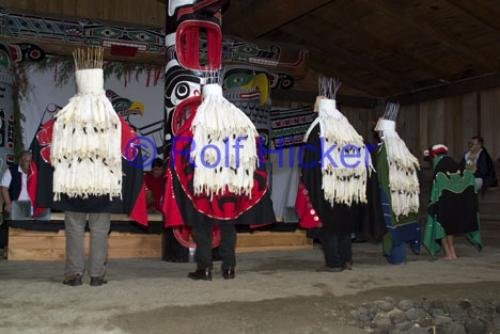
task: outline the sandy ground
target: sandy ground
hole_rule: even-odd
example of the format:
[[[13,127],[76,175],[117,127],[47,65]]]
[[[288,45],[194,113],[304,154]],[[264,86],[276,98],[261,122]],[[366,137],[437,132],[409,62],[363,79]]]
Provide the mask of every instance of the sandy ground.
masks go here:
[[[353,305],[390,296],[397,298],[441,298],[454,300],[464,298],[484,298],[500,300],[500,248],[485,248],[481,253],[464,243],[456,246],[460,259],[453,262],[432,259],[428,255],[410,256],[408,264],[397,266],[388,265],[380,254],[380,246],[368,244],[354,244],[355,269],[339,273],[317,273],[313,271],[322,264],[321,250],[282,252],[266,252],[240,255],[236,280],[224,281],[216,269],[213,282],[197,282],[188,280],[185,274],[193,268],[193,264],[177,264],[151,260],[116,260],[109,263],[109,284],[101,287],[89,287],[87,277],[84,286],[70,287],[61,285],[63,262],[16,262],[0,261],[0,333],[256,333],[363,333],[360,329],[350,326],[348,312]]]

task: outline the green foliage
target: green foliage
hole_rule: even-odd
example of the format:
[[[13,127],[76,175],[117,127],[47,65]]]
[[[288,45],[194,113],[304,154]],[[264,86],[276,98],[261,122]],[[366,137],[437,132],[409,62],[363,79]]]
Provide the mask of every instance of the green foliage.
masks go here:
[[[17,72],[16,81],[19,81],[19,90],[20,96],[25,97],[28,89],[27,74],[28,70],[35,71],[46,71],[50,70],[54,71],[54,80],[58,88],[67,84],[73,77],[75,71],[73,58],[69,56],[56,56],[48,55],[42,60],[34,62],[25,62],[18,64],[18,68]],[[158,71],[163,75],[163,65],[151,64],[143,64],[119,62],[105,62],[103,69],[104,78],[105,80],[111,77],[115,77],[119,80],[129,81],[133,78],[134,80],[138,81],[141,74],[149,72],[153,74]],[[153,75],[151,75],[151,81],[154,80]]]

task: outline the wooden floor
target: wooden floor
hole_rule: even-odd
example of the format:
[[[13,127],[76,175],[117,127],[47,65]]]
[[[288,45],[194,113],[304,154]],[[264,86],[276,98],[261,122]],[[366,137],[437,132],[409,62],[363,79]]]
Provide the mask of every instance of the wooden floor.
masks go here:
[[[65,252],[65,237],[64,230],[57,232],[42,232],[11,228],[9,232],[8,260],[27,260],[40,261],[63,260]],[[237,252],[244,252],[278,250],[290,250],[312,248],[312,244],[303,231],[294,232],[270,232],[238,233],[237,242]],[[156,234],[144,234],[117,232],[110,232],[108,258],[161,258],[162,246],[162,235]],[[89,237],[88,232],[85,238],[86,252],[88,254]]]

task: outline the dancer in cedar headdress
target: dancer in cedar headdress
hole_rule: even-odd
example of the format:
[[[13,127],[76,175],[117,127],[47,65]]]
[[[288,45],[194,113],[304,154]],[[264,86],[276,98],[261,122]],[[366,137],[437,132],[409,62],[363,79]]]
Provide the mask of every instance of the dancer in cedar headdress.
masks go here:
[[[475,177],[472,171],[468,169],[461,170],[459,164],[447,155],[448,148],[442,144],[434,146],[423,154],[432,160],[433,172],[433,182],[427,220],[424,233],[424,245],[433,256],[437,254],[443,245],[445,253],[444,259],[449,260],[457,259],[454,246],[454,235],[465,234],[471,243],[480,250],[482,248],[479,224],[478,201],[475,189]]]
[[[363,216],[362,205],[367,202],[366,192],[367,180],[372,168],[370,154],[364,144],[363,139],[337,108],[335,96],[340,84],[332,79],[320,78],[320,96],[316,99],[315,110],[320,114],[311,125],[304,139],[305,143],[301,150],[303,152],[301,181],[297,195],[296,206],[300,226],[304,228],[320,228],[320,238],[325,258],[325,266],[318,269],[318,271],[338,272],[343,270],[352,268],[351,234]]]
[[[379,135],[381,142],[377,152],[376,168],[380,189],[380,198],[387,232],[383,239],[383,251],[389,262],[393,264],[399,264],[406,261],[406,244],[408,243],[413,251],[418,253],[420,249],[420,227],[418,221],[419,199],[419,183],[418,176],[419,162],[411,153],[396,131],[396,120],[399,109],[399,105],[395,103],[388,103],[383,117],[379,119],[375,128]]]
[[[275,218],[267,187],[267,174],[263,165],[258,163],[256,143],[257,130],[248,117],[240,110],[223,97],[221,83],[213,79],[220,74],[222,58],[222,32],[220,27],[223,8],[228,4],[228,0],[204,1],[190,0],[186,1],[170,0],[168,4],[168,31],[167,42],[172,43],[167,54],[167,97],[171,97],[167,104],[174,108],[170,113],[171,147],[163,209],[167,227],[173,227],[175,231],[184,230],[183,225],[191,227],[196,248],[195,257],[198,269],[188,274],[189,278],[197,280],[212,280],[212,274],[212,240],[220,236],[219,254],[222,261],[222,275],[224,279],[234,279],[236,262],[235,256],[236,236],[235,224],[259,224],[274,223]],[[206,53],[200,53],[200,43],[204,44]],[[207,38],[201,40],[201,30]]]
[[[235,224],[243,224],[274,223],[275,219],[267,187],[267,175],[263,164],[259,164],[256,143],[258,134],[255,127],[246,115],[223,97],[221,85],[212,83],[204,85],[202,89],[202,101],[181,130],[173,145],[170,165],[167,174],[167,185],[164,200],[164,213],[167,218],[167,226],[177,226],[185,224],[191,227],[196,247],[195,259],[197,263],[197,270],[189,273],[188,277],[195,280],[212,280],[212,230],[215,224],[220,230],[220,240],[219,252],[222,262],[221,268],[223,279],[234,279],[236,261],[235,257],[236,235]]]
[[[74,54],[77,94],[71,98],[68,104],[56,114],[55,118],[42,125],[32,145],[33,155],[32,173],[28,186],[30,195],[36,208],[51,208],[65,212],[66,257],[64,285],[80,286],[85,269],[84,248],[84,240],[85,226],[88,218],[90,230],[90,253],[88,271],[91,278],[90,285],[97,286],[107,283],[105,278],[108,234],[110,227],[110,213],[129,213],[132,219],[142,224],[147,224],[146,204],[139,153],[135,146],[137,139],[134,132],[128,126],[116,113],[105,94],[103,72],[103,48],[78,49]],[[129,158],[133,162],[124,162],[123,157]]]

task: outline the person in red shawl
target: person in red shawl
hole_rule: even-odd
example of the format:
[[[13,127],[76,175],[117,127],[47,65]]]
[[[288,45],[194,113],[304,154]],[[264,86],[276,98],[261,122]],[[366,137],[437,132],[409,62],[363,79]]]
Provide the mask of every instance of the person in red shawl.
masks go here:
[[[246,115],[223,97],[220,84],[206,84],[202,90],[202,99],[195,99],[193,111],[173,142],[169,167],[167,171],[167,182],[163,208],[167,226],[178,226],[186,224],[192,228],[192,233],[196,246],[195,258],[197,265],[196,271],[189,273],[188,277],[197,280],[212,280],[212,229],[215,224],[220,228],[221,239],[219,251],[222,262],[221,268],[223,279],[235,278],[235,255],[236,237],[235,224],[267,224],[276,222],[269,194],[267,190],[267,176],[264,165],[260,163],[257,151],[257,132],[254,125]]]
[[[90,286],[99,286],[108,282],[105,278],[108,241],[111,213],[128,213],[131,219],[147,226],[147,216],[140,150],[137,146],[139,140],[126,122],[117,115],[104,91],[103,64],[103,50],[99,48],[83,49],[74,53],[76,69],[75,73],[77,93],[64,108],[57,113],[54,118],[41,126],[32,144],[33,159],[28,184],[28,191],[35,208],[35,216],[43,207],[65,212],[66,259],[64,284],[71,286],[82,286],[82,279],[85,269],[90,274]],[[85,268],[84,245],[84,236],[87,219],[90,227],[90,246],[89,267]]]
[[[165,186],[165,174],[164,163],[161,158],[157,158],[152,161],[151,171],[145,173],[144,178],[145,183],[146,187],[146,197],[148,210],[152,211],[156,210],[161,212],[161,203],[164,192]]]
[[[192,279],[212,280],[212,248],[220,238],[219,252],[222,262],[222,277],[229,280],[235,277],[236,224],[259,224],[274,223],[275,219],[268,190],[268,178],[263,164],[259,164],[257,152],[257,130],[246,115],[223,97],[222,88],[219,82],[222,59],[222,12],[230,1],[224,0],[208,1],[182,0],[169,0],[167,15],[167,62],[165,80],[166,85],[167,137],[168,156],[167,178],[163,203],[163,211],[167,228],[173,228],[174,234],[185,245],[192,245],[191,240],[185,238],[190,227],[196,248],[195,253],[197,269],[187,276]]]

